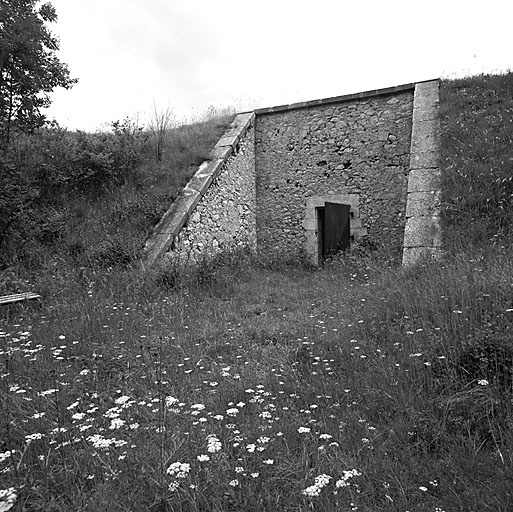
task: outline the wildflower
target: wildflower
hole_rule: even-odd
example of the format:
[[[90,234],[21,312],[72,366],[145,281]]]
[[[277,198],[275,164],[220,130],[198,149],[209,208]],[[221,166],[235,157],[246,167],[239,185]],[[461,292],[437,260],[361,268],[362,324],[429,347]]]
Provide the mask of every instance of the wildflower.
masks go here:
[[[230,486],[235,487],[239,485],[239,481],[236,479],[232,480],[229,483]]]
[[[205,454],[202,454],[197,456],[197,460],[200,462],[206,462],[210,461],[210,459],[209,455]]]
[[[44,436],[40,433],[35,433],[33,434],[32,434],[25,436],[25,440],[28,442],[35,440],[41,439]]]
[[[226,414],[233,417],[237,415],[239,411],[238,410],[237,408],[231,408],[226,410]]]
[[[426,492],[429,490],[424,486],[419,486],[419,490],[424,491],[422,492]]]
[[[274,464],[274,460],[272,459],[266,459],[268,460],[264,460],[263,463],[267,465],[272,465]]]
[[[118,397],[115,401],[115,403],[118,405],[123,405],[130,401],[130,397],[125,395],[122,395],[124,396]]]
[[[109,427],[109,429],[113,430],[122,427],[125,423],[125,421],[119,418],[113,418]]]
[[[242,473],[244,472],[244,468],[239,466],[238,467],[234,467],[236,468],[234,469],[236,473]]]
[[[328,434],[324,433],[322,434],[320,434],[319,438],[324,440],[328,440],[332,438],[332,436]]]
[[[16,489],[13,487],[5,489],[0,489],[0,511],[5,512],[11,509],[16,501],[17,497]]]
[[[169,491],[173,492],[177,490],[179,486],[179,483],[176,481],[174,481],[170,483],[168,487]]]
[[[188,476],[190,469],[190,464],[188,463],[175,462],[170,465],[167,469],[167,474],[173,477],[178,478],[185,478]]]
[[[166,407],[171,407],[180,401],[174,397],[170,396],[166,396],[165,401]]]
[[[298,433],[308,433],[312,430],[308,427],[299,427],[298,429]]]
[[[319,487],[323,487],[329,483],[332,478],[331,476],[325,474],[321,474],[315,478],[315,485],[317,485]]]
[[[478,384],[482,386],[490,385],[489,384],[489,383],[486,379],[482,379],[478,381]]]
[[[195,404],[191,406],[191,409],[200,410],[201,410],[205,409],[205,405],[203,404],[197,403],[199,404]]]
[[[76,421],[82,420],[85,416],[85,413],[76,413],[72,415],[72,419]]]
[[[359,472],[355,469],[351,470],[347,470],[343,471],[343,475],[341,479],[340,479],[334,484],[338,488],[345,487],[349,485],[348,480],[357,476],[361,476],[361,473]]]
[[[1,451],[0,454],[0,462],[3,462],[14,454],[14,452],[13,450],[9,450],[7,451],[2,453]]]
[[[251,453],[255,452],[256,446],[255,444],[249,444],[247,445],[246,446],[246,450]]]
[[[302,494],[310,497],[314,497],[319,496],[321,490],[322,489],[314,485],[313,485],[306,488],[302,491]]]
[[[222,446],[222,445],[218,438],[214,435],[211,435],[207,436],[207,451],[210,453],[215,453],[220,451]]]

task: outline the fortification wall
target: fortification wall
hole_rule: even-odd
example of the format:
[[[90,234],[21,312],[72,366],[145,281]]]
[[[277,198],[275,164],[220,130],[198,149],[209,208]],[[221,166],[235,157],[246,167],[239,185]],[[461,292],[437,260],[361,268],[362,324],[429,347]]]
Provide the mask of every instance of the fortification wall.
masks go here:
[[[175,240],[172,250],[166,254],[166,259],[183,263],[195,262],[223,251],[229,251],[246,248],[256,252],[256,221],[254,159],[254,129],[252,126],[237,144],[235,150],[227,159],[221,171],[213,181]]]
[[[221,252],[247,247],[266,257],[292,260],[305,255],[315,266],[326,253],[326,248],[336,250],[341,239],[330,235],[342,226],[347,240],[347,216],[353,241],[363,240],[372,248],[385,248],[399,261],[402,255],[404,265],[411,265],[425,257],[438,257],[442,251],[440,204],[441,173],[439,167],[438,80],[419,83],[239,114],[213,150],[210,161],[204,162],[156,227],[146,245],[143,265],[147,268],[159,260],[184,264],[193,263]]]
[[[301,249],[312,252],[312,241],[308,239],[308,232],[314,230],[311,205],[319,198],[325,200],[324,196],[345,198],[334,202],[352,202],[355,216],[351,219],[353,226],[361,226],[360,233],[367,234],[367,240],[373,245],[389,248],[400,257],[404,231],[410,152],[414,86],[406,86],[375,94],[343,98],[341,102],[316,103],[280,108],[257,110],[255,141],[257,224],[257,240],[259,253],[265,256],[295,258]]]

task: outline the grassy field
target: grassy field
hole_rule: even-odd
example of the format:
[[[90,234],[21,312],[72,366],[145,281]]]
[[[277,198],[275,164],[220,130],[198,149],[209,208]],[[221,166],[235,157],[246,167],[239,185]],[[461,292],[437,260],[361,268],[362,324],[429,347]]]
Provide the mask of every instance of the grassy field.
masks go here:
[[[513,509],[513,414],[511,329],[513,325],[512,188],[513,74],[443,82],[442,97],[445,234],[450,245],[446,261],[407,271],[393,267],[376,255],[347,254],[318,269],[264,264],[245,254],[227,256],[180,279],[160,273],[141,275],[135,265],[75,266],[68,258],[36,275],[27,271],[36,289],[44,294],[42,305],[28,304],[0,310],[0,355],[4,361],[0,376],[0,510],[91,511],[295,511],[507,512]]]

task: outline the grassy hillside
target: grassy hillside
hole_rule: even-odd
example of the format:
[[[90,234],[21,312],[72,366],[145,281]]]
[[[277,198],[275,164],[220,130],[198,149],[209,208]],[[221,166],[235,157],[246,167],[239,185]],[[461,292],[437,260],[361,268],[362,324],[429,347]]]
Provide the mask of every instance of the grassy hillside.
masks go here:
[[[442,93],[445,235],[449,243],[447,260],[405,272],[372,255],[348,254],[315,271],[300,267],[267,267],[243,254],[222,258],[188,276],[144,275],[121,266],[54,266],[53,272],[31,277],[45,296],[41,308],[26,305],[0,310],[0,356],[5,360],[0,379],[0,488],[12,493],[12,510],[92,511],[315,511],[506,512],[513,509],[513,415],[511,330],[513,325],[511,234],[512,99],[513,74],[443,82]]]

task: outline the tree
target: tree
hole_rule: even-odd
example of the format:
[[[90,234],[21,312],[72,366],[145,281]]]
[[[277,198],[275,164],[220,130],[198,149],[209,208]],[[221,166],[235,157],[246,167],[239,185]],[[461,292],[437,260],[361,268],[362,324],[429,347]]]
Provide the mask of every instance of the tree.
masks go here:
[[[49,94],[57,87],[69,88],[78,80],[70,78],[68,66],[60,62],[56,55],[59,48],[59,42],[51,33],[45,24],[57,21],[56,11],[50,3],[39,4],[38,0],[1,0],[0,5],[0,151],[5,153],[15,133],[30,133],[44,125],[46,120],[40,109],[50,105]]]

